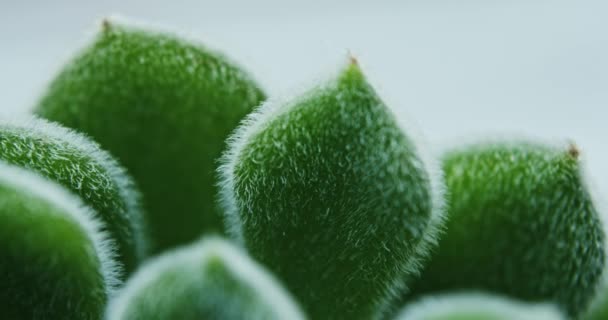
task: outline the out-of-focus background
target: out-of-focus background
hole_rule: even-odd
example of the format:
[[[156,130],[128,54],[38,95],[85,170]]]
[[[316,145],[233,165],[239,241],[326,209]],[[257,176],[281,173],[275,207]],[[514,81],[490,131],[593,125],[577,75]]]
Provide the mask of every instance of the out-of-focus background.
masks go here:
[[[357,56],[371,80],[399,116],[411,118],[431,142],[439,146],[465,139],[507,133],[551,139],[573,139],[580,147],[596,183],[608,203],[608,0],[505,0],[501,1],[459,0],[374,1],[332,0],[287,1],[283,0],[237,1],[160,1],[8,0],[0,0],[0,111],[24,112],[33,105],[47,82],[64,62],[95,33],[99,20],[107,15],[116,14],[176,30],[181,30],[211,47],[222,50],[254,74],[271,95],[282,95],[335,71],[345,58],[347,49]]]

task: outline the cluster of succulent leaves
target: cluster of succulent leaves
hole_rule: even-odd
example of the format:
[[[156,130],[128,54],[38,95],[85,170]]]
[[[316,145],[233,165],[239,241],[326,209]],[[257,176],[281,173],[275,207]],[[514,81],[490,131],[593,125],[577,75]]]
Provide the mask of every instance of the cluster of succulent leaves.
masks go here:
[[[411,134],[411,130],[380,98],[353,57],[336,75],[294,97],[269,99],[252,77],[222,54],[172,34],[105,20],[97,37],[63,68],[35,107],[33,116],[0,119],[0,296],[3,319],[295,319],[396,319],[400,320],[601,319],[608,317],[608,289],[602,283],[605,266],[605,235],[598,202],[587,182],[579,149],[573,144],[550,144],[537,141],[504,139],[457,146],[437,156]]]

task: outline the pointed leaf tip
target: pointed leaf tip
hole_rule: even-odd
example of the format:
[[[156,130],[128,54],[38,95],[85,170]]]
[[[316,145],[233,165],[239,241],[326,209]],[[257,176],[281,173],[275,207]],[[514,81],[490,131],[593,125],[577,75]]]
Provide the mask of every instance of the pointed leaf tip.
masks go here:
[[[101,26],[103,31],[109,31],[112,26],[112,25],[109,19],[107,18],[103,18],[101,22]]]
[[[570,142],[568,146],[567,152],[569,156],[576,160],[579,159],[580,155],[581,152],[579,148],[574,142]]]
[[[358,67],[359,65],[358,59],[350,51],[348,52],[349,66],[354,67]]]
[[[339,81],[349,86],[363,84],[361,83],[366,83],[366,78],[360,66],[359,61],[354,55],[349,52],[348,57],[348,61],[346,67],[340,72]]]

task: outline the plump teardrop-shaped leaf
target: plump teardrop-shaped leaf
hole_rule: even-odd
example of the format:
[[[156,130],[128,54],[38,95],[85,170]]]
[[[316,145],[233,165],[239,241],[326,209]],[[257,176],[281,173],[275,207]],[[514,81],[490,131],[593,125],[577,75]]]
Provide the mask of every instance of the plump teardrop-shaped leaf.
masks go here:
[[[475,292],[476,293],[465,292],[459,293],[444,294],[437,296],[428,296],[410,304],[404,308],[396,318],[396,320],[565,320],[566,318],[558,310],[554,305],[543,303],[532,304],[522,302],[508,298],[487,293]]]
[[[215,199],[217,191],[215,179],[216,162],[225,146],[225,140],[242,118],[264,99],[264,94],[251,77],[223,56],[204,47],[184,40],[171,34],[146,30],[105,20],[103,30],[90,45],[68,64],[52,83],[36,109],[37,114],[90,135],[117,158],[128,169],[140,186],[145,199],[145,207],[151,233],[155,242],[151,251],[159,252],[166,248],[193,240],[204,232],[222,232],[223,225]]]
[[[103,224],[88,207],[85,207],[79,198],[56,184],[21,168],[0,163],[0,295],[1,307],[0,314],[2,319],[37,320],[97,320],[101,319],[108,298],[117,284],[119,271],[114,258],[114,244],[103,231]]]
[[[394,293],[403,287],[407,274],[417,271],[418,261],[434,238],[441,218],[441,194],[431,163],[422,158],[419,148],[400,126],[396,119],[368,83],[357,64],[353,61],[335,78],[292,100],[267,103],[245,121],[232,138],[220,170],[223,179],[222,199],[227,211],[227,221],[234,237],[241,240],[252,255],[276,273],[300,301],[307,312],[313,319],[377,319],[388,308]]]
[[[201,319],[232,320],[248,319],[255,320],[303,320],[304,316],[290,296],[274,278],[240,249],[220,238],[211,237],[203,239],[191,245],[170,251],[152,260],[129,280],[119,295],[110,303],[106,315],[107,320],[146,320],[150,319],[165,320],[197,320]]]
[[[555,146],[531,142],[504,142],[484,143],[461,147],[446,153],[443,160],[448,190],[447,208],[448,212],[447,231],[414,289],[414,294],[463,289],[482,289],[505,294],[527,301],[552,301],[574,318],[584,310],[595,293],[605,262],[605,236],[598,212],[583,175],[578,150],[574,145]]]
[[[0,160],[26,168],[57,182],[80,197],[89,206],[94,209],[98,219],[104,222],[110,235],[116,241],[119,260],[123,265],[127,274],[133,271],[145,254],[146,240],[142,226],[142,215],[138,193],[131,179],[125,171],[108,153],[104,151],[94,142],[82,135],[60,126],[41,119],[27,117],[23,118],[0,118]]]

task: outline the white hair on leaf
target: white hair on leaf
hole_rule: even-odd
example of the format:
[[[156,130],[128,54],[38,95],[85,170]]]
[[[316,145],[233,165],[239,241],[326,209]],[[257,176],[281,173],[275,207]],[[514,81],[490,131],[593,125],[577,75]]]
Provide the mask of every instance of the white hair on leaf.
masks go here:
[[[8,185],[16,187],[35,196],[47,201],[49,205],[57,207],[79,226],[90,240],[94,248],[100,264],[100,272],[103,278],[105,286],[106,294],[109,297],[113,296],[116,289],[121,283],[120,278],[122,273],[122,269],[120,265],[116,260],[116,245],[110,236],[104,231],[105,227],[103,222],[96,217],[96,213],[90,208],[85,205],[80,198],[74,195],[59,185],[42,177],[37,174],[15,166],[0,162],[0,181]]]
[[[230,231],[230,235],[239,241],[242,245],[247,246],[243,231],[242,217],[239,216],[247,199],[246,195],[239,200],[235,192],[238,187],[235,174],[241,158],[253,139],[270,126],[274,120],[288,113],[298,106],[300,101],[305,101],[318,91],[330,91],[339,84],[335,81],[338,77],[334,76],[329,79],[308,87],[300,94],[292,94],[282,97],[269,99],[259,107],[245,119],[241,123],[228,140],[228,146],[221,159],[218,170],[220,193],[219,200],[224,209],[226,228]],[[412,160],[412,165],[425,174],[424,180],[428,180],[429,187],[430,209],[428,220],[425,224],[421,235],[412,246],[411,258],[398,267],[402,273],[410,276],[419,272],[422,262],[437,243],[440,232],[444,223],[445,210],[444,205],[444,196],[445,188],[440,164],[436,155],[424,147],[423,140],[416,130],[411,135],[410,126],[402,117],[396,117],[385,100],[383,94],[377,94],[381,99],[390,118],[394,119],[401,134],[406,137],[412,153],[416,159]],[[375,297],[371,298],[378,306],[379,318],[383,312],[389,312],[388,305],[401,294],[405,288],[406,277],[394,277],[386,288],[386,296],[381,298]],[[378,170],[373,158],[367,164],[370,171]],[[350,56],[349,67],[355,65],[360,68],[358,61]],[[350,89],[347,93],[355,96],[361,93]],[[388,168],[387,172],[399,171]],[[340,97],[336,96],[339,104],[341,102]],[[364,121],[374,121],[368,117]],[[383,186],[374,186],[375,189]],[[405,187],[401,185],[393,187]]]
[[[66,144],[88,157],[97,165],[102,168],[115,185],[117,193],[125,205],[125,215],[133,232],[133,242],[137,257],[140,261],[147,255],[147,245],[148,241],[145,237],[145,225],[142,214],[141,201],[141,195],[136,189],[135,184],[126,171],[108,152],[102,149],[96,142],[82,134],[52,122],[34,116],[26,115],[5,115],[0,120],[0,130],[19,130],[24,132],[20,135],[31,137],[46,138]]]
[[[514,320],[566,320],[565,316],[553,305],[548,303],[526,303],[506,297],[483,292],[459,292],[455,293],[445,294],[434,296],[427,296],[413,302],[402,310],[396,318],[396,320],[412,320],[447,319],[451,315],[463,317],[464,316],[483,315],[500,317],[495,319]]]
[[[303,320],[305,317],[287,291],[281,287],[277,279],[269,273],[265,271],[263,267],[249,257],[246,252],[235,246],[227,241],[215,236],[208,236],[192,244],[175,249],[148,261],[136,272],[121,291],[110,303],[107,309],[106,319],[113,320],[126,319],[129,304],[142,290],[162,276],[164,272],[185,265],[200,266],[200,271],[204,272],[205,267],[215,259],[219,259],[235,279],[256,292],[257,296],[266,306],[273,307],[278,319]],[[230,308],[230,302],[220,301],[222,308]],[[205,297],[213,298],[213,291]]]

